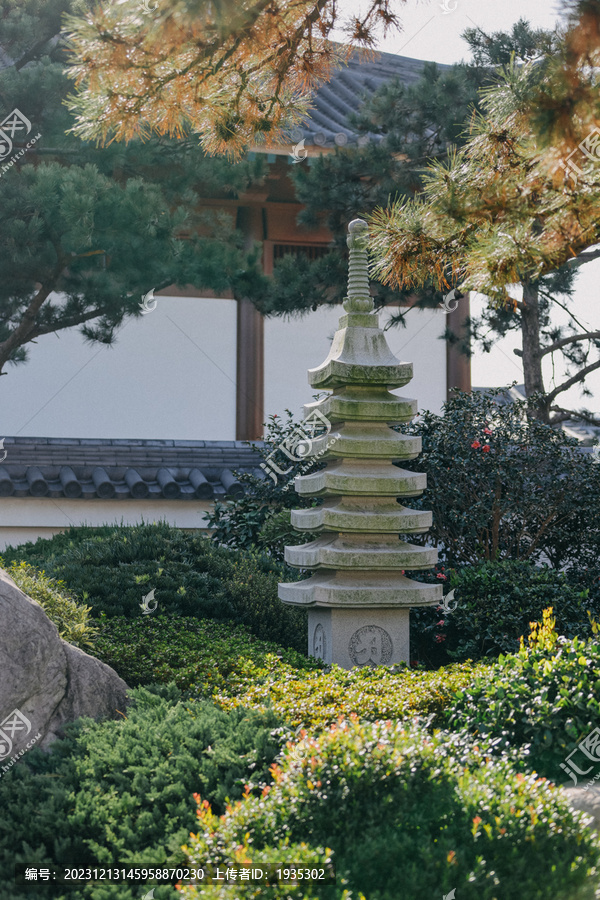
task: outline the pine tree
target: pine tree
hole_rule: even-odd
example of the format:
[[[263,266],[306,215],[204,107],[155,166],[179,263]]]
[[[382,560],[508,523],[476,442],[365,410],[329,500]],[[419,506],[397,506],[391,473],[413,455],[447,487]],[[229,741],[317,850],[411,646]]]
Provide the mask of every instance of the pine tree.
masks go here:
[[[42,335],[78,326],[87,340],[110,344],[125,317],[140,316],[143,295],[174,283],[231,292],[237,297],[262,292],[266,281],[259,268],[259,247],[247,247],[231,216],[201,206],[199,196],[226,195],[233,197],[264,176],[266,165],[263,156],[234,165],[223,158],[208,158],[195,140],[157,139],[101,148],[67,133],[74,120],[63,104],[70,88],[61,18],[70,0],[4,0],[0,12],[0,46],[5,67],[0,70],[0,102],[4,124],[0,146],[0,203],[3,214],[0,223],[0,373],[7,363],[24,362],[28,344]]]
[[[472,123],[483,110],[480,88],[490,87],[513,67],[533,62],[539,74],[556,66],[564,49],[558,34],[533,29],[522,19],[510,31],[488,34],[469,28],[465,33],[474,61],[444,71],[428,63],[419,82],[413,86],[389,82],[358,112],[357,127],[364,131],[379,132],[383,141],[358,149],[345,149],[315,161],[311,167],[295,166],[293,173],[298,198],[307,206],[300,219],[308,227],[324,221],[333,232],[337,244],[329,256],[313,261],[283,260],[268,293],[260,300],[263,311],[273,313],[301,313],[321,302],[338,303],[342,301],[345,230],[347,222],[358,210],[365,215],[394,196],[399,204],[419,195],[425,185],[426,161],[448,162],[448,154],[468,144]],[[593,423],[597,420],[586,410],[566,410],[560,403],[560,394],[579,383],[584,395],[590,396],[584,380],[595,367],[596,332],[590,332],[571,315],[569,324],[559,328],[553,318],[553,310],[567,310],[574,291],[575,271],[572,263],[541,277],[535,289],[531,289],[527,306],[494,304],[464,322],[465,337],[458,337],[448,328],[444,336],[466,354],[476,346],[489,353],[496,339],[510,332],[522,333],[524,350],[514,350],[524,361],[526,394],[543,393],[542,418],[555,424],[574,417]],[[419,280],[390,286],[372,281],[377,306],[418,297],[417,307],[438,305],[451,284],[434,280],[428,270],[431,259],[421,267]],[[546,392],[542,376],[542,361],[558,353],[568,369],[563,383]],[[389,324],[403,324],[411,311],[401,305]],[[434,249],[437,259],[442,258],[440,239]],[[582,254],[576,265],[591,255]]]
[[[122,0],[118,3],[105,2],[68,20],[72,46],[79,60],[72,72],[79,90],[72,106],[79,113],[76,131],[84,137],[126,139],[155,132],[168,135],[197,134],[205,149],[237,156],[252,143],[275,143],[306,112],[308,93],[352,51],[350,45],[335,45],[327,39],[334,28],[342,28],[354,45],[370,48],[381,25],[384,32],[400,25],[395,11],[405,0],[370,0],[359,15],[343,16],[336,0],[169,0],[150,5],[139,0]]]
[[[435,162],[428,168],[422,195],[378,209],[372,217],[372,249],[377,261],[376,272],[387,286],[413,290],[432,282],[439,289],[477,290],[491,298],[491,308],[483,318],[498,334],[519,326],[523,342],[522,354],[526,396],[539,395],[538,416],[543,422],[556,423],[573,416],[596,422],[589,412],[567,410],[557,404],[556,397],[600,367],[600,359],[588,360],[591,351],[600,349],[600,332],[573,325],[563,330],[550,325],[548,302],[563,305],[558,297],[572,293],[572,273],[562,267],[578,265],[600,255],[591,249],[600,239],[600,165],[600,98],[597,73],[600,56],[600,2],[569,3],[568,27],[551,53],[520,67],[510,63],[500,83],[483,91],[483,113],[473,119],[469,141],[446,161]],[[577,370],[549,393],[543,389],[542,358],[559,351]],[[523,300],[515,300],[507,288],[515,284],[523,285]],[[560,154],[577,154],[577,172],[574,178],[569,157]],[[475,336],[482,334],[480,322]]]

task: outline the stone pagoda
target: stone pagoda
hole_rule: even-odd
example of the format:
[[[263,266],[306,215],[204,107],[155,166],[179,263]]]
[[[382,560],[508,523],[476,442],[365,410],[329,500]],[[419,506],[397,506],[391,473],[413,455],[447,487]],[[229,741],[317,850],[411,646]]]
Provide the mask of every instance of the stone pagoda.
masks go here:
[[[428,531],[433,514],[404,507],[404,499],[421,495],[426,486],[426,476],[401,469],[393,463],[416,458],[421,450],[421,438],[396,432],[388,426],[408,422],[417,414],[417,401],[395,396],[389,390],[405,386],[413,376],[412,363],[399,362],[390,352],[369,292],[366,222],[358,218],[349,224],[348,244],[350,252],[348,296],[327,360],[308,372],[311,387],[332,391],[327,397],[305,407],[306,414],[327,423],[327,433],[313,440],[312,452],[327,462],[323,470],[296,478],[295,489],[300,495],[324,499],[320,507],[292,511],[292,524],[296,530],[319,533],[317,541],[285,548],[285,560],[294,567],[316,570],[307,580],[279,585],[279,597],[284,603],[308,607],[309,654],[345,668],[364,665],[392,665],[409,660],[409,607],[436,605],[442,601],[443,586],[422,584],[404,576],[404,571],[431,568],[437,561],[437,550],[404,542],[399,537]]]

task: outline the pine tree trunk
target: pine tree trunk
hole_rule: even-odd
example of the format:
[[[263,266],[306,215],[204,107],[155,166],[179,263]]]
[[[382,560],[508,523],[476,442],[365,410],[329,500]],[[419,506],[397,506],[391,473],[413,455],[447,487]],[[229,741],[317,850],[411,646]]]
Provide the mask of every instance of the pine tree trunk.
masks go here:
[[[545,393],[542,371],[542,360],[540,344],[539,297],[537,284],[532,282],[523,282],[523,307],[521,319],[522,345],[525,394],[527,399],[536,393]],[[531,414],[541,422],[549,423],[549,410],[547,404],[542,402]]]

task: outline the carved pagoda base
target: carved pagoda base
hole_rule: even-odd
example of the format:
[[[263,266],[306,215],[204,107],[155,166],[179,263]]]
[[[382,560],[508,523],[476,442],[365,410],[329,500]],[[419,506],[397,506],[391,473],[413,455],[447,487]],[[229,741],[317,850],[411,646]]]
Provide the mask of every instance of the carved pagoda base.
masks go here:
[[[391,666],[403,662],[409,663],[409,609],[387,608],[380,607],[362,610],[341,608],[326,608],[314,607],[308,610],[309,655],[322,659],[326,664],[336,664],[345,669],[350,669],[356,666],[381,665]]]

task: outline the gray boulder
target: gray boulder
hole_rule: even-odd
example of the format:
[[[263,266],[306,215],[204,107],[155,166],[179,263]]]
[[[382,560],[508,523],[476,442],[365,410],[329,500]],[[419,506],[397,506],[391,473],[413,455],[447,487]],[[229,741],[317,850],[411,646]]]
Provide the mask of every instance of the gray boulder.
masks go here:
[[[45,748],[60,735],[64,725],[82,716],[95,718],[116,717],[127,705],[127,685],[110,667],[61,639],[56,626],[48,617],[41,606],[23,593],[4,570],[0,569],[0,766],[4,768],[34,744]]]
[[[591,785],[587,787],[569,787],[564,789],[568,797],[570,805],[576,809],[580,810],[592,817],[593,821],[589,825],[595,829],[600,829],[600,786],[596,785]]]

